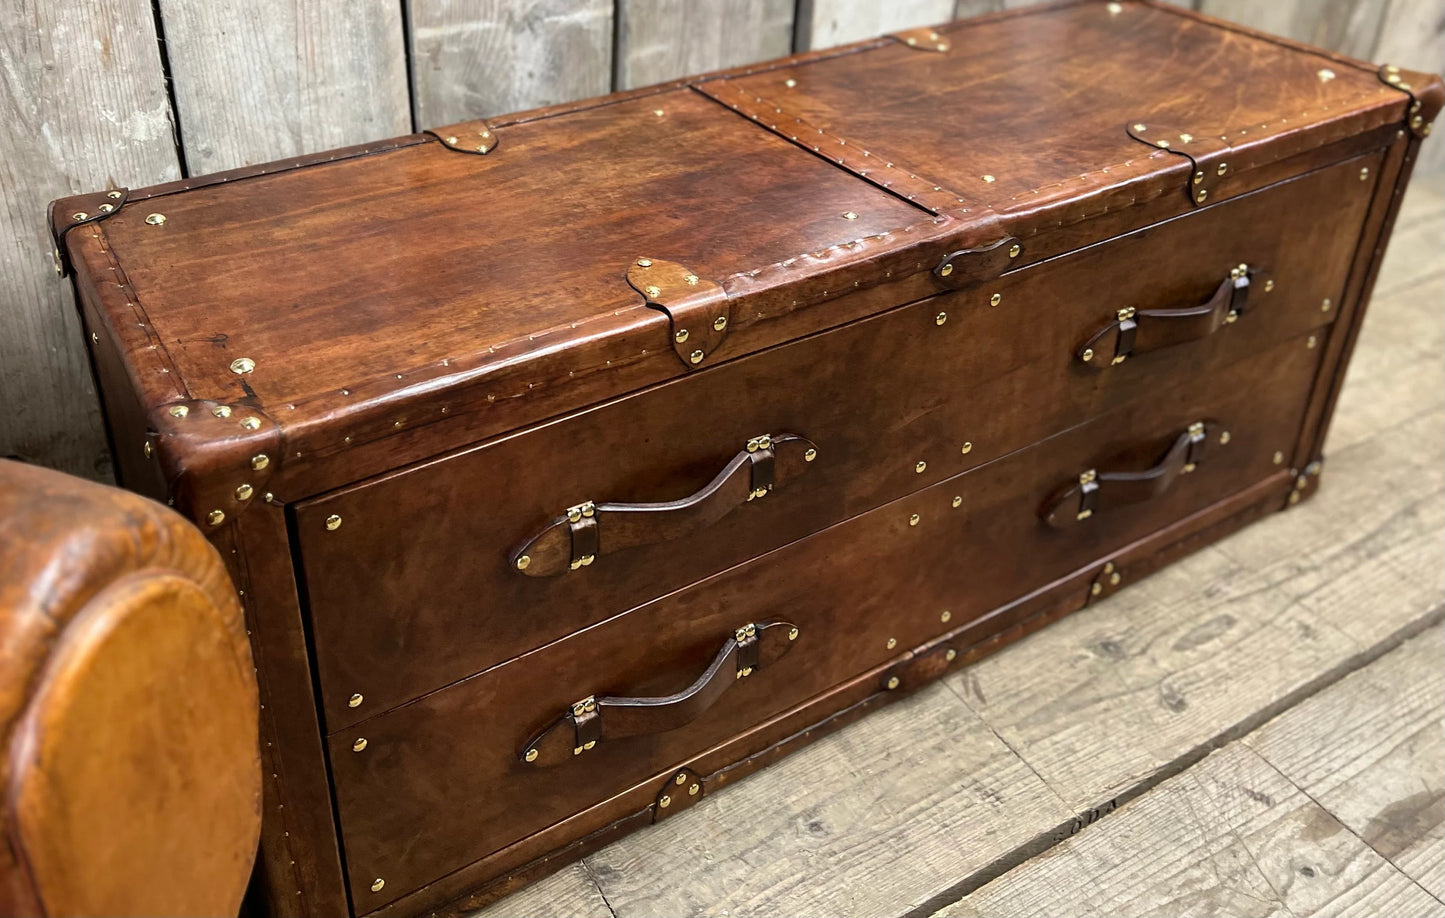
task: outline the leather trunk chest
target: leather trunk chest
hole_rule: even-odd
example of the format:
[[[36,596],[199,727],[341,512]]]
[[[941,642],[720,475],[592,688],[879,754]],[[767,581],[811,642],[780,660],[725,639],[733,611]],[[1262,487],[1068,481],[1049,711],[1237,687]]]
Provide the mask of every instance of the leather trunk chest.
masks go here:
[[[73,275],[121,482],[186,512],[226,557],[248,615],[262,693],[266,810],[258,888],[277,914],[394,915],[474,907],[632,830],[681,810],[794,748],[1314,491],[1328,419],[1415,154],[1445,96],[1437,77],[1352,61],[1152,2],[1074,2],[1025,9],[559,107],[455,125],[375,144],[137,190],[111,189],[52,205],[58,268]]]

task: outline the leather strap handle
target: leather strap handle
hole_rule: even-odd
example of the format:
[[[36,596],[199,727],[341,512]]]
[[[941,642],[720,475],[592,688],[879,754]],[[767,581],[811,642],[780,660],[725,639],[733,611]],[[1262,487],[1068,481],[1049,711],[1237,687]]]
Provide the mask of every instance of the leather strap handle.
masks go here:
[[[704,488],[681,500],[656,503],[584,503],[570,508],[509,555],[510,566],[523,575],[537,577],[554,576],[591,565],[598,557],[631,548],[680,538],[713,524],[744,503],[767,496],[773,489],[804,473],[818,453],[812,442],[794,434],[753,438]]]
[[[740,626],[724,643],[704,672],[689,687],[672,695],[652,697],[592,696],[577,702],[528,742],[518,754],[521,762],[539,767],[560,764],[594,748],[598,742],[633,736],[664,733],[691,723],[709,709],[729,687],[785,655],[799,636],[799,628],[785,620]]]
[[[1192,424],[1176,437],[1166,453],[1153,467],[1140,471],[1100,471],[1089,469],[1081,473],[1076,481],[1060,489],[1045,503],[1040,515],[1051,527],[1064,528],[1089,519],[1097,512],[1143,502],[1163,494],[1180,476],[1192,473],[1203,457],[1209,442],[1209,432],[1214,425],[1201,421]]]
[[[1208,299],[1198,305],[1176,308],[1138,310],[1130,306],[1117,311],[1115,320],[1096,331],[1076,352],[1078,359],[1090,368],[1101,369],[1121,363],[1133,354],[1156,350],[1203,338],[1232,323],[1248,309],[1251,288],[1256,286],[1266,293],[1274,286],[1265,274],[1242,264],[1233,268]]]

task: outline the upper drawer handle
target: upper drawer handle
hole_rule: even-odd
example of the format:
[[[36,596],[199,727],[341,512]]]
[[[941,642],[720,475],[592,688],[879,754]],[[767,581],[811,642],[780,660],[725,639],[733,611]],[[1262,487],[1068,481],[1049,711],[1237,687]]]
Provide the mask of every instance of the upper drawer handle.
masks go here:
[[[1092,468],[1081,473],[1076,481],[1060,489],[1043,507],[1040,514],[1050,526],[1063,527],[1091,518],[1096,512],[1146,501],[1164,493],[1179,476],[1191,473],[1202,458],[1209,441],[1208,434],[1213,425],[1200,421],[1192,424],[1178,436],[1160,461],[1151,468],[1140,471],[1098,471]]]
[[[768,495],[774,487],[802,474],[818,454],[812,441],[790,434],[753,438],[710,483],[691,496],[675,501],[655,503],[584,503],[568,509],[510,555],[511,568],[528,576],[553,576],[590,565],[600,556],[629,548],[680,538],[714,523],[741,504]]]
[[[1267,293],[1274,285],[1263,272],[1242,264],[1233,268],[1208,299],[1199,305],[1181,308],[1137,310],[1133,307],[1118,309],[1115,320],[1096,331],[1077,351],[1077,357],[1087,366],[1100,369],[1121,363],[1132,354],[1155,350],[1206,337],[1224,325],[1232,323],[1247,310],[1250,288],[1257,283]]]
[[[522,762],[538,766],[556,765],[593,748],[601,740],[667,732],[688,724],[706,712],[731,685],[785,655],[799,636],[799,629],[788,621],[771,621],[741,626],[725,641],[707,668],[689,687],[673,695],[652,697],[591,696],[575,703],[527,743],[518,754]]]

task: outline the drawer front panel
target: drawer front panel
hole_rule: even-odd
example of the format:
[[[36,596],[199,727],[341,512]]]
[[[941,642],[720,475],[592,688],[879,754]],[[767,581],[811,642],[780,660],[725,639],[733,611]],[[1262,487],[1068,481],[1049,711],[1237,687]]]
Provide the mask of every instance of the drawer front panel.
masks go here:
[[[1190,380],[1206,387],[1230,365],[1308,330],[1326,331],[1343,286],[1372,183],[1359,181],[1360,168],[1379,169],[1374,156],[1350,161],[1007,276],[994,284],[940,296],[715,368],[486,445],[301,504],[296,515],[328,730],[335,730],[909,493],[1068,429],[1142,392]],[[581,522],[576,544],[565,519],[551,530],[554,554],[586,541],[586,565],[558,576],[531,576],[515,569],[514,552],[566,509],[587,502],[675,501],[692,496],[683,511],[621,515],[605,509]],[[737,465],[750,438],[794,434],[816,445],[816,461],[804,462],[802,446],[776,452],[776,488],[766,498],[748,500],[754,471]],[[1261,270],[1249,289],[1249,309],[1233,323],[1199,319],[1239,262]],[[1119,309],[1136,308],[1133,356],[1121,364],[1080,358],[1088,342],[1111,354],[1119,347]],[[1145,317],[1157,309],[1193,310],[1193,319]],[[620,539],[635,547],[608,552]]]
[[[666,773],[716,743],[1067,574],[1102,562],[1122,546],[1278,473],[1274,454],[1293,445],[1322,350],[1298,336],[1207,378],[1157,390],[1046,441],[934,485],[330,736],[329,745],[343,840],[357,911],[364,912],[641,782]],[[561,728],[594,745],[575,755],[525,757],[534,737],[588,696],[662,697],[695,689],[696,701],[649,719],[604,708],[592,733],[565,722]],[[743,625],[777,620],[796,625],[800,634],[782,657],[768,656],[744,679],[725,658],[721,682],[701,678]],[[1152,468],[1200,421],[1206,426],[1205,443],[1186,474],[1179,456],[1169,481],[1144,497],[1109,476]],[[1086,518],[1050,526],[1040,515],[1089,468],[1098,472],[1097,510]],[[385,879],[384,892],[369,891],[374,878]]]

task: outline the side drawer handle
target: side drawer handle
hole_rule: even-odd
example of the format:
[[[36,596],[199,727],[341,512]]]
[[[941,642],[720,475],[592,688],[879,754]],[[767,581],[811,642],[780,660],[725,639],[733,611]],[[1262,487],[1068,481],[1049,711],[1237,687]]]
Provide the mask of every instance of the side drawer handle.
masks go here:
[[[1076,352],[1078,359],[1091,368],[1102,369],[1121,363],[1131,355],[1172,346],[1206,337],[1225,325],[1233,323],[1248,310],[1251,287],[1257,285],[1267,292],[1274,284],[1261,272],[1242,264],[1233,268],[1208,299],[1198,305],[1180,308],[1136,310],[1133,306],[1119,309],[1114,320],[1094,333]]]
[[[1181,476],[1193,472],[1201,460],[1209,442],[1209,431],[1214,425],[1201,421],[1192,424],[1178,436],[1160,461],[1151,468],[1140,471],[1098,471],[1090,468],[1081,473],[1076,481],[1060,489],[1043,507],[1040,515],[1052,526],[1062,528],[1089,519],[1097,512],[1146,501],[1162,494]]]
[[[728,638],[704,672],[689,687],[673,695],[654,697],[591,696],[575,703],[522,748],[518,756],[521,762],[541,767],[559,764],[594,748],[599,741],[667,732],[692,722],[708,710],[729,687],[785,655],[800,635],[798,627],[786,621],[772,621],[744,625]]]
[[[812,441],[790,434],[755,437],[703,489],[681,500],[656,503],[584,503],[567,509],[509,556],[511,569],[531,577],[554,576],[591,565],[598,557],[634,547],[678,539],[713,524],[744,503],[767,496],[773,489],[804,473],[818,453]]]

